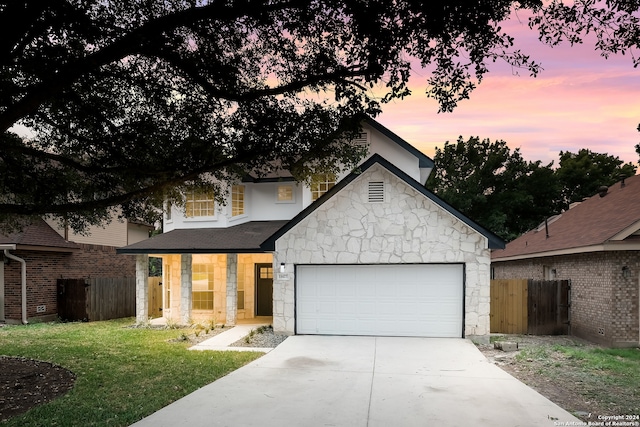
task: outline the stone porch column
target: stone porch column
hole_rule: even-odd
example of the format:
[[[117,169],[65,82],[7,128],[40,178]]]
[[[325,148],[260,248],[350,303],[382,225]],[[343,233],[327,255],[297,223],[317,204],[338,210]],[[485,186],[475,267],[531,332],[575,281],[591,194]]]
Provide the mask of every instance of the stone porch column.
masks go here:
[[[227,254],[226,287],[226,325],[235,325],[237,320],[237,293],[238,271],[238,267],[237,254]]]
[[[136,257],[136,323],[141,324],[146,323],[149,319],[149,311],[148,282],[149,258],[147,254],[138,254]]]
[[[181,257],[180,291],[180,320],[181,324],[186,325],[190,323],[192,308],[192,254],[182,254]]]

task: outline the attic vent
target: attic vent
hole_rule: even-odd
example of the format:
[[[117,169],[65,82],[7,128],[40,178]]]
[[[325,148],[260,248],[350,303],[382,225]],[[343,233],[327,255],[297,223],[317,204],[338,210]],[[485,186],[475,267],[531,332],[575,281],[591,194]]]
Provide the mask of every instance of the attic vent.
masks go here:
[[[357,145],[367,145],[368,143],[368,133],[366,132],[361,132],[363,133],[359,133],[358,136],[353,139],[353,142]]]
[[[384,202],[384,182],[368,182],[368,201],[371,203],[380,203]]]

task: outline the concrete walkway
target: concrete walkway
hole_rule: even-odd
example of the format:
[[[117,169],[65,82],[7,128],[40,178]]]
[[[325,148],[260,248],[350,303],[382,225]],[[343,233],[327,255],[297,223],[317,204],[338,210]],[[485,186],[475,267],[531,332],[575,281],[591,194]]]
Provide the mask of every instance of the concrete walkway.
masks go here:
[[[286,340],[270,353],[166,407],[137,423],[135,427],[172,427],[186,425],[190,427],[219,426],[344,426],[353,427],[424,426],[481,426],[494,427],[580,425],[579,420],[488,361],[470,341],[462,339],[446,339],[370,337],[294,336]]]

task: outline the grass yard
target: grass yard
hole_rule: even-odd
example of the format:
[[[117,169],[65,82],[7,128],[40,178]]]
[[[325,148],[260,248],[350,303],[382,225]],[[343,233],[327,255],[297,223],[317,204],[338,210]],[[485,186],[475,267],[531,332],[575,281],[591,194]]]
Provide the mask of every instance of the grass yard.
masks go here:
[[[180,338],[184,331],[173,329],[132,328],[134,319],[119,319],[110,321],[83,323],[46,323],[0,327],[0,356],[17,356],[49,362],[62,366],[76,374],[75,386],[69,393],[51,402],[34,408],[23,415],[11,418],[2,426],[127,426],[201,387],[235,370],[263,354],[252,352],[188,351],[188,342],[171,341]]]
[[[485,350],[492,356],[501,356],[498,365],[560,406],[587,422],[598,422],[598,416],[628,416],[625,421],[640,423],[640,348],[617,349],[605,348],[571,337],[508,336],[505,340],[519,342],[522,348],[512,356],[491,350]]]

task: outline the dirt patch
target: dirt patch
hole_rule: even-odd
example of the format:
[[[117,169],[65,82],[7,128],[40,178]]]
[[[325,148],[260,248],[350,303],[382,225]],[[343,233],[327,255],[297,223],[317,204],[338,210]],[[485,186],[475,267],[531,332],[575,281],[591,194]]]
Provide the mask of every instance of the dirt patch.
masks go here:
[[[598,415],[635,415],[635,408],[624,407],[617,403],[620,399],[612,398],[628,395],[626,390],[611,385],[599,380],[597,373],[586,372],[573,365],[566,354],[557,350],[556,346],[579,347],[583,349],[593,349],[602,347],[578,338],[566,336],[506,336],[504,340],[518,343],[519,351],[506,352],[494,348],[494,344],[477,346],[488,360],[529,386],[556,404],[584,421],[596,421]]]
[[[76,377],[72,372],[57,365],[32,359],[0,356],[0,422],[24,413],[35,406],[49,402],[63,395],[73,388]]]

